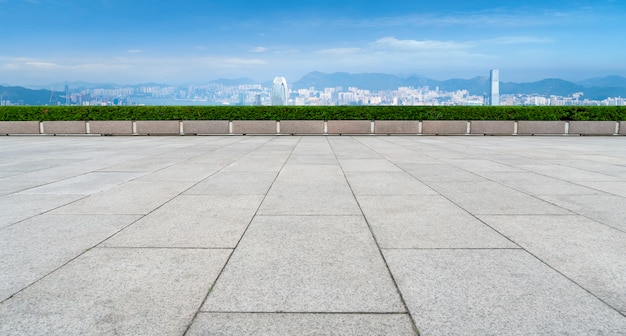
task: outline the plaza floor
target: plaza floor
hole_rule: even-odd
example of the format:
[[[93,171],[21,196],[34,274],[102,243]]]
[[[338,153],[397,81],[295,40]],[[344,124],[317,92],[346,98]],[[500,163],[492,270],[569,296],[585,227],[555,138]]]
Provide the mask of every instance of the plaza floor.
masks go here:
[[[519,335],[626,335],[626,137],[342,136],[198,136],[180,137],[0,136],[0,335]]]

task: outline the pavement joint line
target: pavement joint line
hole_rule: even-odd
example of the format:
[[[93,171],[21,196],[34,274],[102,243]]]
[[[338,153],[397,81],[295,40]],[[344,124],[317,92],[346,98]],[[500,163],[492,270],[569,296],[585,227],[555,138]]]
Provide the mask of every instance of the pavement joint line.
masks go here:
[[[196,310],[185,329],[182,335],[187,335],[196,319],[201,312],[202,307],[212,292],[214,287],[218,282],[221,277],[239,245],[248,231],[250,226],[256,217],[266,198],[273,185],[274,185],[280,174],[280,173],[284,168],[289,159],[300,142],[302,138],[300,136],[294,145],[293,143],[290,153],[283,163],[280,169],[276,174],[270,186],[265,193],[257,208],[245,228],[221,269]],[[274,137],[256,148],[259,148],[279,138],[278,137]]]
[[[416,332],[417,336],[420,336],[419,328],[410,312],[408,306],[395,278],[383,253],[380,245],[368,219],[367,218],[355,193],[349,180],[346,175],[341,162],[338,157],[331,141],[327,139],[328,143],[337,160],[343,176],[358,207],[362,217],[366,224],[387,271],[387,273],[394,286],[404,308],[412,324],[412,329]],[[356,141],[353,137],[349,137],[352,141]],[[364,145],[358,141],[362,147]],[[368,146],[367,148],[371,150]]]
[[[366,311],[364,312],[354,311],[348,312],[336,311],[201,311],[201,313],[206,314],[237,314],[248,315],[259,314],[274,315],[278,314],[295,315],[409,315],[409,312],[370,312]]]

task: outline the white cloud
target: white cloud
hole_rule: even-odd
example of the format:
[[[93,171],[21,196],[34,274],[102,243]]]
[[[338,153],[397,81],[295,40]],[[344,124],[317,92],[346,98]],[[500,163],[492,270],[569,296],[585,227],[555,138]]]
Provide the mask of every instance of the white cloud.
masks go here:
[[[503,44],[546,44],[555,42],[550,38],[541,38],[529,36],[509,36],[505,37],[501,37],[482,41],[486,43]]]
[[[137,49],[130,49],[132,50],[128,50],[128,53],[133,54],[137,54],[145,52],[143,51],[145,50]]]
[[[363,50],[360,48],[330,48],[332,49],[327,49],[321,50],[317,52],[318,54],[337,55],[348,55],[355,54]]]
[[[258,53],[263,53],[267,51],[268,51],[268,49],[264,47],[258,46],[260,47],[257,47],[251,50],[251,52]]]
[[[418,52],[422,53],[429,52],[438,52],[461,51],[466,50],[474,45],[472,43],[448,41],[424,40],[400,40],[394,37],[386,37],[377,40],[374,42],[370,43],[370,46],[376,49],[384,50],[390,52]]]

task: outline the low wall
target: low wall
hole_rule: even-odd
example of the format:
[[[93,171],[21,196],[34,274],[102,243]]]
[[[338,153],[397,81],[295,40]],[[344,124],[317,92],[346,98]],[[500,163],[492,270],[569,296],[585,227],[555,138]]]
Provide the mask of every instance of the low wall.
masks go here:
[[[218,120],[201,120],[197,121],[46,121],[42,122],[30,121],[0,121],[0,135],[171,135],[275,135],[279,134],[288,135],[306,134],[317,135],[350,135],[355,134],[368,135],[488,135],[626,135],[626,122],[622,121],[486,121],[482,120],[468,121],[429,120],[425,121],[390,120],[378,121],[356,120],[293,120],[279,121],[257,120],[234,121]]]

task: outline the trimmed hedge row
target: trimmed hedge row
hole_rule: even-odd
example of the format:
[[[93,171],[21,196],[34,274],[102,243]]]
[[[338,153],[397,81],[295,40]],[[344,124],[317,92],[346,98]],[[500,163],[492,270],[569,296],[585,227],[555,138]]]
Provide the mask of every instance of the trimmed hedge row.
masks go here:
[[[565,120],[588,121],[626,121],[626,107],[564,106],[500,106],[496,107],[484,106],[332,106],[104,106],[10,106],[0,108],[0,121],[30,121],[107,120]]]

